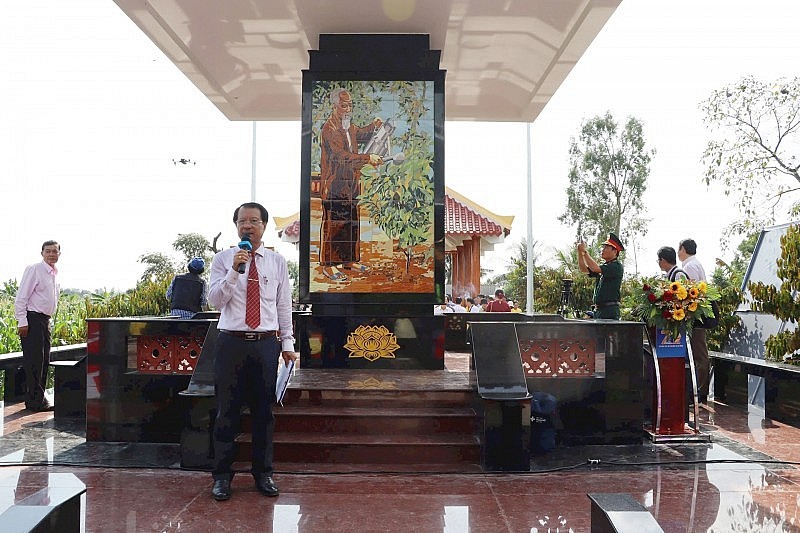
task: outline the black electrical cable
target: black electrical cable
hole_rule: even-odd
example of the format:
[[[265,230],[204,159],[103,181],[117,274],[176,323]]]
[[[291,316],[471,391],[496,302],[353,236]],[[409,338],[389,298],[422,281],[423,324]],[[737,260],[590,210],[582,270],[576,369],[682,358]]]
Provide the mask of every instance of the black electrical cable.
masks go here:
[[[743,459],[688,460],[682,461],[650,461],[628,462],[606,461],[598,459],[589,459],[585,462],[546,469],[532,470],[511,470],[480,472],[426,471],[415,471],[411,472],[394,470],[343,470],[319,472],[276,470],[275,473],[285,475],[309,476],[346,475],[376,475],[421,476],[429,475],[442,476],[490,476],[494,477],[508,475],[529,475],[553,473],[590,467],[594,469],[598,467],[678,466],[710,464],[755,464],[797,466],[800,462],[795,461]],[[70,462],[23,461],[11,463],[0,463],[0,468],[37,466],[46,467],[95,468],[131,470],[167,470],[208,473],[208,469],[191,468],[172,465],[128,465]],[[235,470],[235,473],[246,473],[250,470]]]

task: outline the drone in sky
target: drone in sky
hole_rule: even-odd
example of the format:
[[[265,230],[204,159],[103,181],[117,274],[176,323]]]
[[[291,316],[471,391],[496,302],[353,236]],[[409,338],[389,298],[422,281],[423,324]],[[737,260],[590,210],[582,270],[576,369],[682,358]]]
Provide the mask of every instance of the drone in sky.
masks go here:
[[[196,162],[190,159],[186,158],[181,158],[179,159],[172,159],[173,164],[176,165],[179,163],[183,165],[187,165],[191,163],[192,165],[196,165]]]

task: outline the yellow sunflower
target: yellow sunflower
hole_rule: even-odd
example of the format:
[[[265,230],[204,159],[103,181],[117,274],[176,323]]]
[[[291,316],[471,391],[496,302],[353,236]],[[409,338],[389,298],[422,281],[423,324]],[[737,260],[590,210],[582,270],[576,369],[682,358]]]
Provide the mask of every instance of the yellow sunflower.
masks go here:
[[[707,285],[705,281],[700,281],[697,285],[697,289],[699,290],[701,294],[704,294],[705,293],[707,289]]]
[[[675,281],[670,284],[670,290],[674,293],[678,291],[682,286],[679,282]]]
[[[688,297],[687,289],[680,285],[677,291],[676,292],[676,296],[677,296],[679,300],[684,300]]]
[[[695,287],[691,287],[688,292],[690,297],[693,298],[697,298],[699,295],[699,290]]]
[[[698,303],[695,301],[692,302],[691,301],[687,307],[690,312],[694,312],[696,311],[698,307]]]
[[[677,321],[682,321],[685,317],[685,312],[682,307],[678,307],[678,308],[674,310],[672,314],[672,318]]]

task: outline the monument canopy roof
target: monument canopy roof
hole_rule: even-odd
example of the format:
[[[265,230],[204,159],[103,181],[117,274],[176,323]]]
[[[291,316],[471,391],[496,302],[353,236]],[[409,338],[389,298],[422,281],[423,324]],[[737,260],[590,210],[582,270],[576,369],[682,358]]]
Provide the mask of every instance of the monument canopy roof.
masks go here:
[[[261,121],[300,120],[302,70],[308,68],[308,50],[317,49],[320,34],[361,33],[429,34],[431,48],[442,51],[441,69],[447,70],[445,88],[445,120],[533,122],[622,0],[441,0],[431,1],[409,0],[228,0],[114,0],[125,13],[207,97],[228,119]]]

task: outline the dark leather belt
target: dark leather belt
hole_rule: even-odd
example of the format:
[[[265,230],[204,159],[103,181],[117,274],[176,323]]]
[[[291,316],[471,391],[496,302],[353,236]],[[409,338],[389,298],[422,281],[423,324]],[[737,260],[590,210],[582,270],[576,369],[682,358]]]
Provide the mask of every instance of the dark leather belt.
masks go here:
[[[271,338],[278,338],[278,331],[275,330],[263,332],[229,331],[231,330],[220,330],[222,333],[249,341],[256,341]]]
[[[602,308],[619,306],[621,304],[618,302],[605,302],[603,303],[599,303],[595,304],[595,307],[599,309]]]

